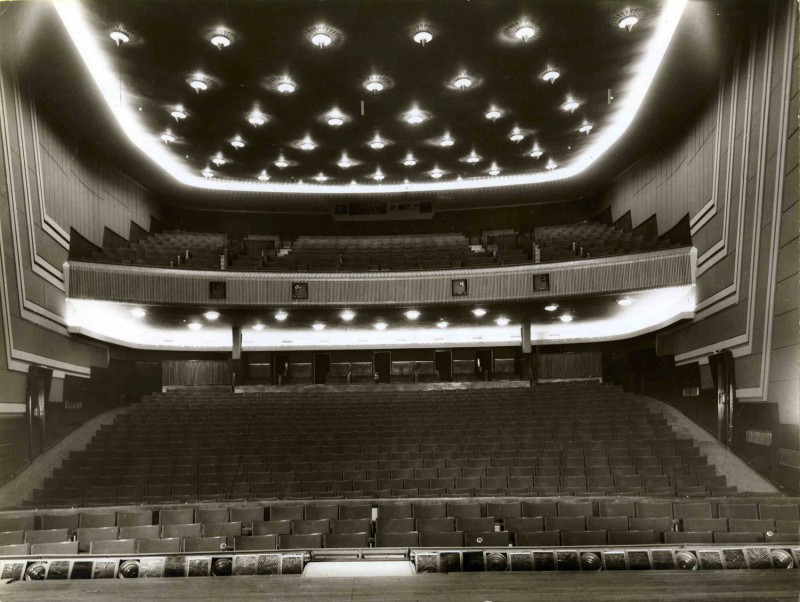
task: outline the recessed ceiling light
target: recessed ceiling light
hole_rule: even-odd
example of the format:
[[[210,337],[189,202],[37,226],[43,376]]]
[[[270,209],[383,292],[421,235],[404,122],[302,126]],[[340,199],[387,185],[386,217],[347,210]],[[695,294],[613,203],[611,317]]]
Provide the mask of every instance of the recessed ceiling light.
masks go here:
[[[439,328],[444,329],[442,328],[446,328],[450,325],[449,324],[448,322],[444,320],[441,320],[435,325]]]
[[[324,323],[318,322],[314,322],[316,323],[312,324],[312,328],[317,331],[321,331],[325,329],[326,325]]]
[[[253,330],[260,331],[264,329],[266,327],[262,324],[259,323],[255,324],[252,327]]]
[[[443,147],[450,147],[454,145],[454,139],[451,137],[449,133],[446,133],[439,141],[439,145]]]
[[[341,158],[337,163],[338,166],[343,169],[347,169],[353,166],[354,162],[348,157],[346,153],[343,153]]]
[[[567,323],[571,322],[573,319],[573,317],[572,316],[568,314],[565,314],[559,317],[559,318],[562,322]]]
[[[389,325],[385,322],[381,321],[377,322],[373,325],[376,330],[385,330],[388,326]]]
[[[258,180],[264,182],[269,181],[270,178],[266,170],[262,170],[262,171],[258,176]]]
[[[495,107],[491,107],[485,114],[486,118],[492,121],[496,121],[498,119],[502,116],[502,111]]]
[[[213,163],[219,167],[227,163],[227,161],[221,153],[222,152],[218,152],[211,160]]]
[[[588,135],[593,128],[593,125],[589,123],[585,122],[581,125],[581,126],[578,131],[587,135]]]
[[[266,116],[259,111],[255,110],[248,115],[247,120],[250,124],[257,127],[266,124]]]
[[[524,139],[525,135],[518,127],[515,127],[509,135],[509,139],[513,142],[517,143]]]
[[[275,85],[275,89],[282,94],[291,94],[297,89],[297,85],[294,81],[287,77],[282,77],[284,78],[279,79]]]
[[[311,43],[320,48],[324,48],[330,45],[333,41],[331,36],[327,33],[323,31],[318,31],[312,35],[311,39]]]
[[[388,78],[380,75],[371,75],[362,84],[364,88],[368,91],[372,93],[377,93],[382,91],[387,88]]]
[[[566,101],[561,105],[562,110],[566,111],[573,112],[580,106],[580,103],[572,97],[568,97]]]
[[[129,35],[120,28],[117,28],[110,31],[109,35],[112,40],[115,41],[116,45],[119,46],[126,43],[130,41]]]
[[[501,173],[501,169],[499,168],[495,162],[493,162],[489,170],[488,171],[489,175],[493,176],[497,176]]]
[[[240,136],[236,135],[230,142],[231,146],[238,150],[244,147],[245,143]]]
[[[434,178],[435,179],[440,179],[444,174],[444,172],[438,168],[434,168],[431,172],[429,172],[430,177]]]
[[[378,150],[383,149],[386,145],[386,141],[376,134],[374,138],[369,142],[369,146],[373,149]]]
[[[141,318],[145,316],[146,315],[146,311],[144,309],[140,308],[134,308],[130,310],[131,315],[137,318]]]
[[[209,310],[211,311],[208,311],[203,314],[206,319],[212,321],[217,320],[220,316],[219,312],[213,310]]]
[[[381,170],[379,166],[374,173],[370,176],[374,180],[379,182],[386,178],[385,177],[385,176]]]
[[[329,179],[323,172],[321,172],[315,176],[313,176],[313,179],[319,183],[323,183]]]
[[[553,303],[546,305],[544,309],[549,312],[552,312],[557,310],[559,306],[557,304]]]
[[[504,317],[498,317],[495,321],[496,324],[500,326],[504,326],[508,325],[510,321],[508,318]]]
[[[187,325],[187,327],[191,330],[196,331],[202,329],[202,324],[196,322],[192,322]]]
[[[549,67],[540,75],[541,79],[552,84],[561,76],[559,70],[551,67]]]
[[[161,140],[166,144],[172,143],[176,140],[175,136],[168,130],[161,135]]]
[[[188,84],[198,93],[202,91],[206,91],[208,88],[208,84],[202,74],[194,75]]]
[[[404,114],[404,120],[408,123],[412,125],[416,125],[421,123],[426,120],[427,117],[426,114],[419,110],[419,109],[415,107],[411,109],[411,110]]]
[[[413,36],[413,40],[420,44],[424,47],[427,43],[431,42],[433,38],[433,34],[427,26],[419,26],[419,28]]]
[[[633,303],[633,299],[629,297],[624,297],[619,299],[618,298],[617,303],[621,306],[628,306],[632,304]]]
[[[528,42],[535,34],[535,29],[533,25],[529,24],[521,24],[514,33],[515,37],[520,40],[524,42]]]
[[[215,175],[209,168],[205,168],[201,173],[201,175],[205,178],[209,179],[214,177]]]
[[[284,168],[288,167],[289,163],[284,157],[282,154],[274,161],[274,165],[280,169],[284,169]]]
[[[485,309],[481,308],[476,308],[472,310],[472,312],[475,316],[480,317],[484,316],[487,312]]]
[[[619,20],[618,25],[621,28],[625,28],[630,32],[635,25],[639,23],[639,18],[636,16],[631,14],[626,16],[625,16]]]
[[[546,165],[546,169],[549,171],[553,171],[557,168],[557,164],[554,160],[550,159]]]
[[[187,118],[187,114],[182,107],[177,107],[169,114],[177,121]]]
[[[210,42],[220,50],[227,47],[231,45],[231,40],[229,36],[223,33],[216,33],[210,38]]]
[[[536,144],[535,143],[532,149],[529,153],[529,156],[535,159],[539,159],[543,154],[543,150]]]
[[[475,152],[473,149],[470,154],[461,160],[465,162],[473,165],[481,161],[482,157]]]
[[[343,310],[339,315],[341,319],[348,322],[353,320],[356,314],[351,310]]]
[[[301,150],[308,151],[314,150],[317,146],[309,136],[305,136],[307,137],[300,141],[298,145]]]
[[[412,167],[416,165],[418,161],[414,158],[413,154],[409,152],[406,156],[403,161],[403,165],[407,167]]]
[[[421,313],[417,310],[407,310],[404,314],[407,318],[411,320],[415,320],[419,318],[420,314]]]
[[[453,81],[454,86],[463,90],[472,86],[473,82],[472,78],[466,74],[462,74],[457,77]]]
[[[275,319],[282,322],[286,320],[288,316],[288,313],[282,310],[278,310],[274,315]]]

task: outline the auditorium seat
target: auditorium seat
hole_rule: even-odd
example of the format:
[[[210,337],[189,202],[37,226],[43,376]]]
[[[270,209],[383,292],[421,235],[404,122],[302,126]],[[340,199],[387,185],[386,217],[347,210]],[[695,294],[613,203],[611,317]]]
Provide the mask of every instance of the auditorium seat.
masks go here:
[[[250,536],[239,536],[234,539],[234,548],[238,551],[264,551],[277,549],[277,535],[254,535]]]
[[[136,539],[119,539],[117,540],[93,540],[90,542],[89,553],[98,555],[102,554],[115,555],[132,554],[136,552]]]
[[[160,527],[157,525],[137,525],[133,526],[123,526],[119,528],[119,533],[118,535],[120,539],[158,539],[160,535]]]
[[[561,545],[561,538],[560,531],[554,530],[550,531],[522,531],[516,533],[515,541],[517,546],[544,547],[557,547]]]
[[[218,552],[224,550],[228,547],[227,538],[224,536],[212,536],[208,537],[187,537],[183,539],[182,547],[182,551],[187,553],[210,552]]]
[[[310,533],[306,534],[289,535],[283,534],[278,536],[278,549],[294,549],[317,548],[321,548],[323,540],[323,533]]]
[[[30,554],[30,544],[24,543],[19,544],[14,544],[0,545],[0,557],[7,556],[22,556]]]
[[[58,542],[48,542],[30,543],[30,553],[33,555],[75,555],[79,554],[79,545],[77,541],[62,541]]]
[[[375,539],[375,543],[376,547],[406,548],[420,546],[418,532],[389,533],[383,532],[376,532]]]

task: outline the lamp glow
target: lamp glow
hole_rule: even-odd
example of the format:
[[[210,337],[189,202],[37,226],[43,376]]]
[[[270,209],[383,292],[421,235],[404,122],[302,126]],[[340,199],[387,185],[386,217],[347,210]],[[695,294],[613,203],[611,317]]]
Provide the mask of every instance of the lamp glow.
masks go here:
[[[557,310],[559,306],[556,303],[552,303],[547,305],[544,309],[549,312],[553,312]]]
[[[454,85],[462,90],[464,90],[472,85],[473,81],[469,76],[463,75],[458,77],[454,80],[453,85]]]
[[[196,322],[192,322],[187,325],[187,327],[191,330],[196,331],[202,329],[202,324]]]
[[[176,139],[174,135],[168,130],[161,135],[161,139],[165,144],[169,144],[173,142],[175,142]]]
[[[376,170],[370,177],[374,180],[379,182],[385,179],[385,175],[384,175],[381,170],[379,166]]]
[[[432,41],[433,37],[432,33],[426,29],[422,29],[414,34],[413,39],[415,42],[420,44],[424,47],[428,43]]]
[[[590,133],[593,128],[593,125],[589,123],[586,123],[582,124],[578,131],[587,135]]]
[[[557,163],[551,159],[546,165],[546,169],[549,171],[554,171],[557,167]]]
[[[411,153],[409,152],[403,161],[403,165],[407,167],[412,167],[416,165],[417,161]]]
[[[572,316],[568,314],[563,315],[558,318],[564,323],[568,323],[574,320]]]
[[[319,183],[323,183],[329,179],[323,172],[320,172],[320,173],[313,177],[313,179]]]
[[[245,143],[240,136],[237,135],[235,138],[230,141],[231,146],[238,150],[244,147]]]
[[[476,308],[472,310],[472,312],[476,317],[480,317],[484,316],[487,312],[485,309],[481,308]]]
[[[113,29],[109,34],[110,38],[115,42],[117,46],[129,42],[130,38],[125,32],[120,29]]]
[[[373,325],[376,330],[385,330],[388,326],[389,325],[385,322],[381,321],[377,322]]]
[[[480,156],[473,150],[468,156],[463,159],[466,162],[470,164],[475,164],[481,161],[482,157]]]
[[[436,168],[430,172],[430,177],[435,179],[439,179],[440,178],[444,175],[442,171],[440,169]]]
[[[270,178],[266,170],[262,170],[262,171],[257,177],[259,181],[264,182],[269,181]]]
[[[322,32],[316,32],[311,38],[311,42],[316,46],[322,49],[328,46],[333,42],[331,36],[326,33]]]
[[[231,39],[226,35],[221,33],[217,33],[211,37],[210,42],[220,50],[228,47],[231,43]]]
[[[252,325],[252,329],[258,331],[262,331],[265,327],[263,324],[259,323]]]
[[[519,40],[524,42],[528,42],[535,34],[535,29],[532,25],[526,24],[517,28],[514,35]]]
[[[288,313],[282,310],[278,310],[274,315],[274,318],[278,321],[282,322],[286,320],[288,316]]]
[[[515,127],[509,136],[509,140],[513,142],[517,143],[524,139],[525,135],[520,129]]]
[[[282,94],[289,94],[293,93],[296,89],[296,85],[291,79],[285,78],[278,82],[275,89]]]
[[[633,299],[629,297],[625,297],[618,299],[617,302],[620,306],[629,306],[633,303]]]
[[[134,308],[130,310],[131,315],[137,318],[141,318],[145,316],[146,315],[146,311],[144,309],[140,308]]]
[[[422,123],[425,119],[425,115],[418,109],[414,108],[407,112],[404,117],[407,123],[412,125],[416,125]]]
[[[194,78],[190,80],[189,84],[198,94],[202,91],[206,91],[208,88],[208,83],[201,78],[203,77],[198,75],[194,77]]]
[[[639,18],[634,15],[628,15],[619,20],[618,24],[619,28],[623,28],[630,32],[635,25],[639,23]]]
[[[354,164],[352,160],[350,160],[346,153],[343,153],[341,158],[337,164],[341,169],[347,169],[353,166]]]
[[[213,310],[203,313],[204,317],[208,320],[213,321],[217,320],[220,316],[219,312]]]
[[[541,79],[552,84],[560,77],[560,73],[557,69],[549,68],[541,75]]]
[[[300,150],[309,151],[316,149],[316,145],[308,136],[300,142],[299,145]]]
[[[421,314],[418,310],[408,310],[403,314],[410,320],[414,320],[418,319]]]
[[[498,317],[495,321],[496,324],[500,326],[504,326],[508,325],[510,321],[508,318],[504,317]]]
[[[284,169],[284,168],[288,167],[289,163],[288,162],[283,156],[284,155],[279,155],[278,159],[274,160],[274,165],[280,169]]]
[[[501,117],[502,113],[498,108],[492,107],[485,113],[485,117],[491,121],[495,121]]]
[[[533,149],[530,151],[529,156],[533,158],[538,160],[543,154],[543,150],[537,145],[534,145]]]
[[[186,118],[187,116],[186,112],[184,111],[182,107],[176,107],[170,114],[175,120],[179,122],[181,120]]]
[[[328,125],[332,126],[333,127],[338,127],[344,124],[344,121],[342,117],[336,116],[330,116],[327,121]]]
[[[353,320],[356,314],[351,310],[343,310],[339,315],[341,319],[348,322]]]
[[[443,147],[450,147],[454,145],[454,140],[449,134],[445,134],[439,141],[439,145]]]
[[[217,153],[211,160],[213,163],[219,167],[227,163],[227,161],[221,153]]]
[[[495,162],[493,162],[489,170],[488,171],[489,175],[493,176],[497,176],[501,173],[501,169],[499,168]]]
[[[215,175],[209,168],[205,168],[201,173],[202,176],[207,179],[210,179],[215,177]]]
[[[381,80],[380,76],[372,75],[363,83],[364,88],[368,91],[372,93],[376,93],[380,92],[384,90],[384,84]]]
[[[248,115],[247,119],[249,123],[255,127],[261,126],[266,123],[266,118],[264,114],[259,111],[253,111]]]
[[[574,112],[580,105],[578,101],[570,97],[561,105],[562,110],[570,112]]]
[[[377,133],[376,136],[369,142],[369,146],[373,149],[378,150],[383,149],[386,145],[386,141],[381,138]]]
[[[325,329],[326,327],[327,326],[323,323],[317,322],[313,324],[312,323],[312,328],[316,331],[321,331]]]
[[[436,324],[437,328],[443,329],[448,327],[449,325],[449,323],[448,322],[444,320],[441,320]]]

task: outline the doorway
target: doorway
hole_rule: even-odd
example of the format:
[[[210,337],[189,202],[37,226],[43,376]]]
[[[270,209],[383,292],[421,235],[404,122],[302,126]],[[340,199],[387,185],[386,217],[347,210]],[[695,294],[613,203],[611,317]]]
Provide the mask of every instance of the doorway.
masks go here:
[[[382,351],[380,352],[374,352],[373,361],[374,369],[378,376],[377,383],[390,383],[391,361],[391,352],[387,351]]]
[[[288,370],[290,357],[288,353],[274,353],[272,365],[272,383],[279,385],[286,384],[288,380]]]
[[[480,380],[492,380],[493,364],[493,351],[490,347],[489,349],[478,349],[476,352],[476,371]]]
[[[327,376],[330,371],[330,354],[326,353],[315,353],[313,357],[313,372],[314,384],[326,384]]]
[[[439,380],[442,382],[452,382],[452,350],[437,350],[435,353],[435,368],[439,374]]]

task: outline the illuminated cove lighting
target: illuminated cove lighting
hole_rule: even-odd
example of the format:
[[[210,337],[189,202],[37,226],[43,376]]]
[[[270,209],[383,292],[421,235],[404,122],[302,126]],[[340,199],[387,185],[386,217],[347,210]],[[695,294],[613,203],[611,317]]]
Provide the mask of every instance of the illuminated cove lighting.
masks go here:
[[[103,49],[103,41],[108,33],[94,30],[80,0],[59,0],[53,4],[77,50],[93,79],[102,97],[130,141],[174,179],[184,185],[208,190],[300,194],[363,194],[417,192],[491,188],[542,183],[566,179],[582,173],[614,145],[629,127],[638,113],[672,39],[688,0],[668,0],[655,20],[658,24],[646,45],[639,62],[632,70],[632,77],[620,88],[620,99],[605,122],[604,129],[574,159],[553,170],[510,174],[499,177],[479,177],[435,181],[428,179],[417,182],[388,184],[324,185],[313,183],[263,182],[250,179],[204,178],[156,140],[159,138],[147,129],[138,112],[136,97],[120,81],[110,54]]]

